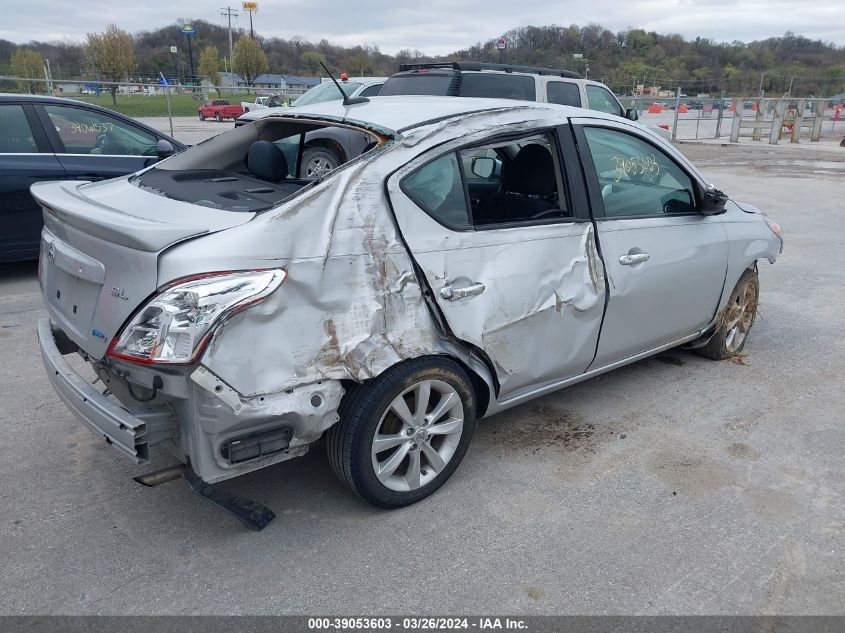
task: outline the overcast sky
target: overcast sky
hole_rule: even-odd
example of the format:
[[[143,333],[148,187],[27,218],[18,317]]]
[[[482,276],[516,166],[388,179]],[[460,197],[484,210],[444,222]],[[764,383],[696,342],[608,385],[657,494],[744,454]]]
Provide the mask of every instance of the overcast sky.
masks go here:
[[[845,0],[559,0],[554,2],[543,0],[440,0],[379,2],[371,0],[258,0],[259,11],[254,17],[256,29],[264,36],[290,37],[296,35],[315,41],[325,38],[334,43],[349,45],[361,43],[378,45],[383,52],[394,53],[402,48],[419,49],[428,54],[445,54],[495,36],[514,26],[587,24],[594,21],[614,31],[635,27],[666,33],[679,33],[690,39],[699,36],[721,41],[762,39],[789,31],[845,46]],[[0,37],[20,43],[35,40],[82,41],[86,32],[102,31],[110,21],[130,32],[155,29],[186,18],[222,23],[217,2],[194,0],[122,0],[131,7],[125,8],[112,0],[88,0],[76,4],[63,0],[4,1]],[[249,28],[249,15],[239,11],[238,26]],[[240,0],[230,5],[240,10]]]

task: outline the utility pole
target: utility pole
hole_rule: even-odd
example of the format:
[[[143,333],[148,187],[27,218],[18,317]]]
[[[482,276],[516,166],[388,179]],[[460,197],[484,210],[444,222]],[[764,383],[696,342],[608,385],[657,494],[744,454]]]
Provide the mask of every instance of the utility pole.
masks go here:
[[[793,86],[794,77],[790,77],[790,81],[788,90],[787,97],[791,97],[791,94]]]
[[[759,88],[759,95],[762,99],[763,95],[763,83],[764,77],[766,73],[761,73],[761,76]]]
[[[220,8],[220,15],[227,17],[228,21],[229,56],[229,66],[231,75],[232,85],[233,87],[235,85],[233,65],[233,52],[232,29],[231,21],[233,16],[237,17],[238,12],[230,7]]]

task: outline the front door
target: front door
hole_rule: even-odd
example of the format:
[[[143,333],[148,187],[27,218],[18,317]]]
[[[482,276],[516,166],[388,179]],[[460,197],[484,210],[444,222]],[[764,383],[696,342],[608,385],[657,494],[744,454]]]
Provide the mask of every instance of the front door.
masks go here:
[[[568,179],[556,130],[495,139],[451,151],[435,150],[396,173],[388,182],[389,195],[403,236],[453,334],[483,352],[498,377],[500,399],[584,372],[594,356],[605,300],[602,264],[597,254],[581,179]]]
[[[728,250],[727,235],[718,216],[703,216],[697,210],[696,183],[679,162],[634,129],[599,120],[592,126],[585,120],[575,127],[589,182],[599,241],[609,280],[609,299],[596,357],[592,367],[597,368],[667,344],[698,332],[714,318],[726,276]]]

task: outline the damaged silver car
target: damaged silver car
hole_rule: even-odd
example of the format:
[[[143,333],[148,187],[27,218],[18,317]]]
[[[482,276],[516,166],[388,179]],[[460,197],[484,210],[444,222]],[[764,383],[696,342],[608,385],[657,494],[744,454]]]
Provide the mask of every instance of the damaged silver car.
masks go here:
[[[82,422],[138,464],[147,463],[151,445],[167,447],[183,465],[179,469],[201,494],[214,495],[211,484],[304,454],[325,433],[330,463],[341,480],[367,501],[386,508],[410,505],[437,490],[459,466],[480,418],[675,346],[693,346],[712,359],[740,353],[755,317],[758,292],[757,261],[774,262],[782,248],[781,229],[753,207],[729,200],[674,148],[637,123],[593,111],[542,103],[439,97],[376,97],[364,103],[263,110],[259,118],[131,176],[98,183],[56,182],[31,187],[45,214],[39,278],[49,318],[38,323],[43,360],[59,396]],[[326,128],[350,130],[369,139],[363,154],[315,180],[300,177],[305,135]],[[95,386],[67,361],[78,353],[100,378]]]

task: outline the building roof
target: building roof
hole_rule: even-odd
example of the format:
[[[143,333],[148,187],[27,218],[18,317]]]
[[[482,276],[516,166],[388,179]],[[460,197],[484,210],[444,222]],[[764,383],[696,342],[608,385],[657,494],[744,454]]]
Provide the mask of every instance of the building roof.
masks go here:
[[[285,76],[281,74],[265,73],[257,76],[252,84],[269,84],[283,86],[289,83],[285,80]]]
[[[320,84],[322,80],[320,77],[307,77],[282,74],[284,75],[279,75],[284,78],[285,82],[290,85],[304,85],[312,87]]]

